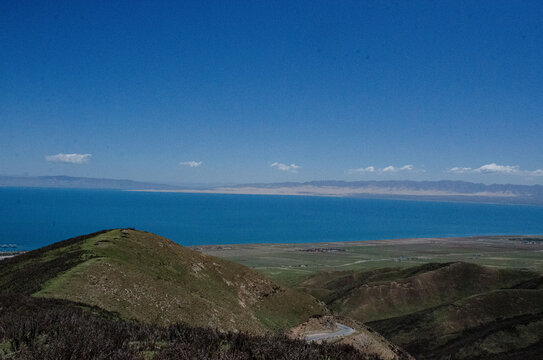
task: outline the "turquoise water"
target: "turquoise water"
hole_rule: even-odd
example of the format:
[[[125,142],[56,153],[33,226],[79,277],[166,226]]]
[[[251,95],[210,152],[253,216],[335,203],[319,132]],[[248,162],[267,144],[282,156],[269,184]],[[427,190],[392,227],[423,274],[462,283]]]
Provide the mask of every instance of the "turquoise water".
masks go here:
[[[247,243],[278,243],[348,241],[395,238],[460,236],[502,234],[543,234],[543,207],[456,203],[313,197],[199,194],[154,193],[91,190],[0,188],[0,244],[17,244],[19,249],[33,249],[67,238],[108,228],[133,227],[162,235],[184,245]]]

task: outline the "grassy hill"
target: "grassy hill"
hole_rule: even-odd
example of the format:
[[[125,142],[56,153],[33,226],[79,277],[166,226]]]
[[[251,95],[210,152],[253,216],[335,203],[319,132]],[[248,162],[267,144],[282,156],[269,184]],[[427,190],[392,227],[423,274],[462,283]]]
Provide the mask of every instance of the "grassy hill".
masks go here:
[[[543,290],[513,289],[497,290],[463,299],[459,301],[407,315],[369,323],[370,326],[395,343],[403,347],[419,359],[490,359],[494,360],[505,359],[541,359],[543,352]]]
[[[326,308],[311,296],[276,284],[245,266],[190,250],[162,237],[150,233],[128,229],[116,229],[87,235],[67,240],[0,262],[0,295],[20,294],[69,300],[115,312],[125,319],[134,319],[149,323],[165,325],[182,322],[195,326],[204,326],[224,330],[238,330],[260,333],[291,327],[304,321],[312,315],[327,313]]]
[[[543,279],[539,273],[517,269],[499,269],[459,262],[442,264],[428,264],[404,269],[388,268],[365,272],[344,271],[319,273],[305,280],[301,285],[304,290],[326,302],[337,313],[364,322],[389,340],[403,348],[418,359],[541,359],[543,352]]]
[[[206,359],[211,360],[243,360],[258,359],[263,360],[290,359],[309,360],[318,359],[341,360],[379,360],[378,356],[363,353],[348,345],[334,344],[310,344],[300,340],[292,340],[284,336],[257,335],[249,335],[245,333],[221,332],[207,328],[190,327],[183,324],[175,324],[167,327],[145,324],[135,321],[128,321],[102,309],[83,305],[64,300],[40,298],[21,295],[0,296],[0,359],[27,360],[33,359],[50,360],[68,359],[163,360],[171,359],[182,360]]]
[[[471,295],[482,293],[495,289],[508,288],[520,283],[538,278],[539,274],[531,271],[508,269],[496,269],[469,263],[457,262],[453,263],[429,264],[408,268],[387,268],[364,272],[348,271],[324,272],[318,273],[301,283],[300,287],[317,298],[328,304],[330,308],[340,314],[365,322],[399,316],[458,300]]]

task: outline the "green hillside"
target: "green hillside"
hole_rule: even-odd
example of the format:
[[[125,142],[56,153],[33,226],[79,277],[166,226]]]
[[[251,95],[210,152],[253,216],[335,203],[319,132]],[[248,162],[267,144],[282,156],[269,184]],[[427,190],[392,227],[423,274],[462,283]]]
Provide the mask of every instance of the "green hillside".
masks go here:
[[[58,298],[82,303],[118,313],[124,318],[165,325],[181,322],[197,326],[207,326],[222,330],[239,330],[261,333],[290,327],[304,321],[312,315],[327,313],[325,307],[311,296],[276,284],[244,266],[187,249],[167,239],[150,233],[128,229],[118,229],[86,235],[61,242],[0,262],[0,295],[13,294],[23,294],[49,298]]]
[[[331,309],[342,315],[364,322],[372,321],[409,314],[421,310],[452,302],[469,296],[497,289],[508,288],[526,281],[532,281],[540,275],[531,271],[508,269],[496,269],[469,263],[458,262],[454,263],[429,264],[408,268],[387,268],[366,272],[347,271],[318,273],[306,280],[300,285],[302,289],[328,304]]]
[[[543,290],[509,289],[488,292],[445,305],[425,310],[408,315],[369,323],[369,325],[391,341],[403,347],[418,359],[541,359],[543,352]]]
[[[497,269],[467,263],[457,262],[442,264],[429,264],[408,268],[388,268],[365,272],[346,271],[318,273],[301,283],[302,289],[326,302],[334,312],[364,322],[396,345],[400,346],[418,359],[540,359],[543,352],[543,299],[542,278],[539,273],[517,269]]]

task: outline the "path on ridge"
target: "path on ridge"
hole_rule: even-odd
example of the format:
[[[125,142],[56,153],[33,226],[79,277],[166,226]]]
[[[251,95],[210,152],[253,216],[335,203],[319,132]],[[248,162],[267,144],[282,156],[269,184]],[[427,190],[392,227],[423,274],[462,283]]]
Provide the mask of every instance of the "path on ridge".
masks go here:
[[[335,323],[338,329],[338,331],[331,333],[327,332],[323,332],[309,335],[305,336],[305,340],[308,342],[317,341],[328,341],[334,338],[343,336],[347,336],[351,334],[355,331],[354,329],[345,325],[339,323]]]

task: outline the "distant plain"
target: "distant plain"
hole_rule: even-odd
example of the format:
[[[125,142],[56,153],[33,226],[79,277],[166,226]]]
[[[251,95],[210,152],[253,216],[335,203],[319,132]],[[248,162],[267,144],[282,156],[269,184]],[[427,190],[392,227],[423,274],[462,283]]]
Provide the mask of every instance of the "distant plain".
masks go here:
[[[478,236],[476,237],[450,238],[422,238],[352,242],[341,242],[294,244],[259,244],[196,246],[191,248],[205,253],[237,262],[252,268],[279,282],[295,286],[308,277],[320,271],[349,270],[365,271],[389,267],[408,267],[428,263],[440,263],[461,261],[499,268],[522,268],[543,273],[543,236]]]

